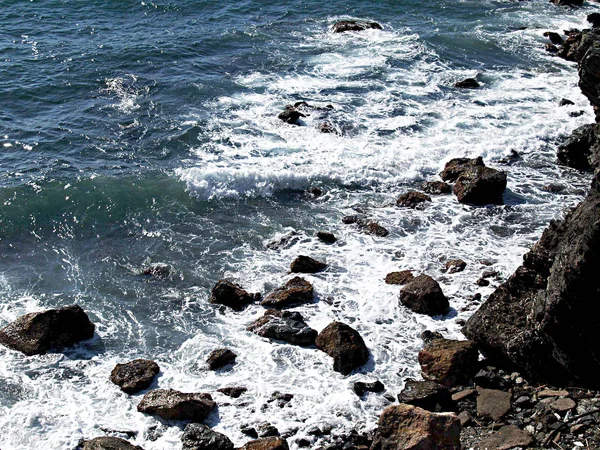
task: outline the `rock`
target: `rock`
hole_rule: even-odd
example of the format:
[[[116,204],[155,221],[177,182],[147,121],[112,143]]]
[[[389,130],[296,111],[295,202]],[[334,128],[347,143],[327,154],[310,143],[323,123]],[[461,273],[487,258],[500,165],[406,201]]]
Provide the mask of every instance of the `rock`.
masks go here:
[[[592,148],[596,142],[595,128],[595,124],[588,124],[579,127],[573,131],[570,137],[558,148],[557,157],[559,162],[573,168],[584,170],[592,170],[590,159],[592,156]]]
[[[448,300],[444,295],[438,283],[434,279],[427,275],[421,274],[407,283],[400,292],[400,300],[402,304],[417,313],[426,314],[431,316],[436,315],[443,315],[447,313],[449,309],[449,304]]]
[[[435,381],[447,387],[452,387],[461,384],[466,384],[476,372],[478,360],[478,352],[476,346],[470,341],[464,341],[450,340],[442,338],[435,338],[426,343],[424,349],[420,351],[418,358],[423,374],[424,378]]]
[[[247,425],[243,426],[242,426],[241,430],[241,433],[251,438],[256,439],[258,438],[258,433],[255,428]]]
[[[286,393],[282,393],[278,391],[274,391],[267,402],[268,403],[275,403],[276,407],[282,408],[285,406],[287,406],[289,402],[294,398],[293,394]]]
[[[296,244],[300,239],[300,233],[296,231],[290,231],[282,236],[274,239],[266,244],[266,248],[279,251],[286,248],[289,248]]]
[[[453,405],[450,391],[445,387],[433,381],[418,381],[411,379],[407,379],[404,388],[398,396],[398,402],[409,404],[433,412],[453,411]]]
[[[560,398],[550,402],[549,405],[552,409],[560,413],[568,411],[573,409],[576,405],[574,401],[572,399],[568,398]]]
[[[82,450],[143,450],[143,447],[136,446],[121,438],[105,436],[106,437],[99,437],[89,440],[83,442],[81,446]]]
[[[314,345],[317,335],[317,331],[309,327],[299,312],[279,311],[271,309],[265,312],[264,316],[258,319],[247,327],[247,330],[252,332],[262,337],[283,341],[291,344],[305,346]]]
[[[278,116],[279,119],[289,124],[299,125],[299,119],[307,116],[299,111],[292,105],[287,105],[283,111]]]
[[[480,277],[476,282],[477,285],[482,287],[489,286],[490,283],[489,280],[485,279],[486,278]]]
[[[257,433],[260,438],[270,437],[275,436],[279,436],[280,434],[276,427],[271,424],[267,422],[263,422],[263,423],[258,424],[256,428],[257,429]]]
[[[158,364],[153,361],[144,359],[138,359],[122,364],[117,364],[110,374],[110,381],[119,386],[125,393],[132,394],[148,388],[160,370]]]
[[[543,33],[543,37],[548,37],[552,44],[558,45],[562,45],[564,41],[562,37],[557,33],[548,31]]]
[[[11,349],[19,351],[28,356],[43,354],[47,353],[50,349],[71,346],[78,342],[92,338],[94,334],[95,327],[81,307],[77,305],[27,314],[20,317],[0,330],[0,343]]]
[[[433,413],[411,405],[401,404],[390,406],[385,409],[380,417],[371,450],[391,450],[395,449],[410,450],[460,450],[460,425],[456,415],[447,413]]]
[[[405,271],[393,272],[386,275],[385,279],[385,283],[395,285],[403,285],[411,281],[415,277],[410,270],[403,270]]]
[[[480,417],[489,418],[495,421],[497,421],[509,412],[511,408],[510,399],[511,401],[511,393],[492,389],[485,389],[477,386],[478,397],[477,398],[477,415]]]
[[[372,382],[366,382],[358,381],[353,384],[353,389],[357,396],[362,397],[367,392],[372,392],[377,393],[384,392],[385,388],[383,384],[378,380]]]
[[[321,122],[319,126],[319,130],[321,133],[338,134],[338,132],[334,125],[330,122],[326,121],[322,122]]]
[[[369,219],[368,218],[355,215],[350,216],[345,216],[341,221],[345,224],[356,224],[360,230],[368,234],[369,234],[381,237],[385,237],[390,234],[387,229],[376,222]]]
[[[475,89],[480,87],[480,85],[475,78],[466,78],[466,79],[459,81],[454,84],[454,88],[458,88]]]
[[[260,300],[260,294],[250,294],[238,285],[226,280],[219,280],[212,290],[212,295],[210,299],[210,303],[215,304],[221,304],[229,307],[235,310],[241,310],[250,304]]]
[[[477,392],[475,389],[465,389],[456,393],[452,394],[451,398],[453,402],[458,402],[462,401],[471,396]]]
[[[286,440],[280,437],[267,437],[248,442],[244,446],[239,449],[241,450],[290,450]]]
[[[351,31],[361,31],[369,29],[376,29],[381,30],[383,29],[381,25],[375,22],[370,22],[351,20],[345,20],[337,22],[333,26],[333,33],[339,33]]]
[[[209,394],[199,393],[184,393],[170,389],[158,389],[146,393],[137,407],[138,411],[146,414],[155,415],[167,420],[188,420],[196,422],[201,422],[210,412],[214,408],[215,404]]]
[[[447,194],[452,192],[452,188],[449,184],[439,181],[434,181],[430,182],[425,182],[421,185],[421,189],[426,193],[432,195],[436,195]]]
[[[466,268],[467,264],[464,260],[460,259],[454,259],[446,262],[445,267],[447,272],[451,274],[461,272]]]
[[[550,0],[552,4],[553,3],[557,5],[564,6],[579,6],[583,4],[583,0]]]
[[[420,337],[424,342],[425,345],[428,345],[437,339],[444,339],[443,335],[441,333],[437,332],[433,332],[429,330],[424,330],[420,336]]]
[[[520,429],[514,425],[506,425],[490,436],[485,438],[480,441],[479,447],[490,450],[507,450],[519,447],[526,447],[532,444],[534,441],[533,437],[528,433]]]
[[[415,208],[425,202],[431,202],[431,197],[421,192],[415,191],[409,191],[398,198],[396,202],[397,206],[412,208]]]
[[[440,173],[440,177],[445,181],[455,182],[460,176],[464,172],[470,169],[477,167],[485,167],[482,157],[472,159],[468,158],[456,158],[449,161],[445,165],[444,170]]]
[[[239,387],[235,386],[237,387],[229,387],[221,388],[217,389],[217,392],[219,392],[230,397],[234,398],[238,398],[248,390],[246,387]]]
[[[316,198],[320,197],[323,195],[323,191],[321,188],[317,187],[312,187],[308,189],[309,194]]]
[[[545,389],[537,393],[538,398],[559,397],[565,397],[569,395],[568,391],[564,390],[559,390]]]
[[[598,108],[600,104],[600,35],[593,31],[580,36],[580,43],[577,49],[577,56],[581,56],[579,63],[579,86],[583,94],[588,98],[595,109],[598,117]]]
[[[583,33],[578,30],[572,30],[568,31],[564,31],[567,37],[558,52],[558,56],[563,58],[569,61],[579,61],[587,49],[587,45],[580,49],[582,45]]]
[[[335,243],[337,240],[333,233],[322,231],[318,231],[317,234],[318,239],[326,243]]]
[[[546,44],[545,49],[548,53],[553,53],[555,54],[559,52],[560,51],[558,47],[556,45],[552,44]]]
[[[366,364],[369,358],[369,352],[362,338],[358,332],[346,324],[339,322],[333,322],[319,333],[316,339],[316,345],[318,349],[323,351],[334,358],[334,370],[344,375],[348,375],[353,370]]]
[[[183,450],[233,450],[234,446],[230,439],[226,436],[212,430],[206,425],[195,423],[190,423],[185,428],[181,439],[183,444]]]
[[[463,171],[458,178],[454,186],[454,192],[459,202],[476,205],[497,204],[502,204],[502,196],[507,184],[507,177],[506,172],[499,171],[488,167],[476,165]]]
[[[145,267],[141,270],[142,275],[150,276],[164,279],[171,278],[174,273],[173,269],[170,265],[163,263],[153,263]]]
[[[207,363],[210,370],[217,370],[228,365],[235,363],[236,357],[237,359],[237,354],[232,351],[228,349],[217,349],[212,351],[207,359]]]
[[[498,288],[469,320],[463,330],[464,334],[479,345],[483,353],[493,360],[507,362],[519,368],[519,372],[526,374],[530,382],[551,382],[558,385],[574,384],[586,387],[600,386],[600,379],[593,374],[600,372],[600,342],[597,338],[597,316],[589,312],[595,309],[595,299],[600,291],[600,279],[597,275],[597,269],[600,265],[600,254],[597,250],[600,246],[600,179],[596,174],[588,197],[583,201],[560,222],[552,222],[540,239],[524,257],[524,262],[508,280]]]
[[[296,273],[315,273],[319,272],[323,270],[328,266],[324,263],[307,256],[300,255],[292,262],[290,268],[291,272]]]
[[[312,284],[300,277],[295,277],[288,281],[284,286],[277,289],[270,293],[261,303],[262,306],[280,309],[299,304],[313,302],[314,290]]]
[[[459,413],[457,417],[460,423],[461,427],[464,427],[472,422],[472,418],[471,414],[467,411],[463,411]]]
[[[587,16],[587,21],[592,24],[592,27],[595,28],[600,27],[600,13],[592,13],[588,15]]]
[[[573,105],[576,103],[568,99],[564,98],[560,100],[559,105],[560,106],[568,106]]]

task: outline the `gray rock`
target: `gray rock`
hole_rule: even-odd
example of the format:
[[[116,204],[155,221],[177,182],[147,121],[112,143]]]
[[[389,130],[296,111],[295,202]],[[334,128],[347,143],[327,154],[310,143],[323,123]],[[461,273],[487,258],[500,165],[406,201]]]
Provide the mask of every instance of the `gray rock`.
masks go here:
[[[226,436],[212,430],[206,425],[195,423],[191,423],[186,426],[181,439],[183,444],[183,450],[233,450],[234,446],[230,439]]]
[[[280,340],[291,344],[305,346],[314,345],[317,335],[317,331],[309,327],[305,322],[300,313],[296,312],[272,310],[267,310],[263,316],[248,326],[247,330],[266,338]]]
[[[170,389],[160,389],[147,392],[137,407],[138,411],[146,414],[155,415],[167,420],[188,420],[196,422],[201,422],[210,412],[214,408],[215,404],[209,394],[199,393],[184,393]]]

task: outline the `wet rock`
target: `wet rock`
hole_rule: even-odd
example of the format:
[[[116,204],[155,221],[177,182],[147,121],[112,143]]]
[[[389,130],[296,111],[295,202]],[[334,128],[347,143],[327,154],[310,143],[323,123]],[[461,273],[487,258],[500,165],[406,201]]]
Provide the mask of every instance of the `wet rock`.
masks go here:
[[[362,21],[350,20],[345,20],[337,22],[333,26],[333,33],[339,33],[351,31],[361,31],[369,29],[376,29],[381,30],[383,29],[381,25],[375,22]]]
[[[411,379],[407,379],[404,388],[398,396],[398,402],[405,403],[433,412],[453,411],[453,406],[452,399],[449,389],[433,381],[419,381]]]
[[[288,406],[289,402],[294,398],[293,394],[278,392],[280,391],[276,391],[271,394],[271,395],[267,403],[274,403],[277,407],[282,408],[285,406]]]
[[[579,6],[583,4],[583,0],[550,0],[552,4],[553,3],[557,5],[564,6]]]
[[[217,389],[217,391],[223,394],[233,398],[238,398],[245,393],[248,389],[245,387],[240,387],[234,386],[236,387],[229,387],[221,388]]]
[[[303,438],[299,438],[301,439],[296,440],[296,443],[299,448],[306,448],[310,446],[311,445],[311,441],[307,439]]]
[[[397,206],[412,208],[416,208],[417,206],[422,204],[425,202],[431,202],[431,197],[421,192],[415,191],[409,191],[398,198],[396,202]]]
[[[319,131],[322,133],[334,134],[338,134],[338,132],[334,125],[331,122],[325,121],[319,124]]]
[[[392,449],[415,450],[431,449],[440,450],[460,450],[460,425],[456,415],[447,413],[433,413],[411,405],[402,404],[391,406],[385,409],[378,422],[378,427],[370,450],[387,450]]]
[[[403,270],[405,271],[392,272],[386,275],[385,279],[385,283],[395,285],[403,285],[411,281],[415,277],[410,270]]]
[[[514,425],[508,425],[501,428],[496,432],[480,441],[480,447],[491,450],[507,450],[515,448],[530,446],[534,441],[533,437],[528,433],[520,429]]]
[[[456,158],[449,161],[445,164],[444,170],[440,173],[440,177],[445,181],[455,182],[460,176],[464,172],[468,170],[472,169],[476,167],[485,167],[482,157],[478,157],[473,159],[467,158]]]
[[[600,105],[600,71],[598,70],[600,67],[600,35],[593,31],[581,36],[577,54],[582,56],[579,62],[579,85],[584,95],[588,98],[595,109],[598,117],[598,108]]]
[[[143,447],[136,446],[123,439],[115,437],[103,436],[105,437],[99,437],[89,440],[83,442],[81,446],[82,450],[143,450]]]
[[[478,396],[477,399],[477,416],[487,418],[497,421],[499,420],[510,411],[511,407],[510,401],[511,399],[511,393],[498,390],[488,389],[477,387]]]
[[[228,349],[217,349],[212,351],[207,359],[207,363],[210,370],[217,370],[230,364],[234,364],[237,357],[237,354],[232,351]]]
[[[587,49],[585,45],[580,49],[582,46],[582,41],[584,36],[582,32],[578,30],[570,30],[565,32],[567,37],[562,45],[558,51],[558,56],[565,59],[569,61],[579,61]]]
[[[174,273],[173,269],[170,265],[163,263],[153,263],[145,267],[141,270],[142,275],[150,276],[164,279],[171,278]]]
[[[497,204],[502,204],[502,196],[507,184],[507,177],[506,172],[499,171],[488,167],[476,165],[463,171],[458,178],[454,186],[454,192],[459,202],[476,205]]]
[[[314,290],[312,284],[300,277],[294,277],[283,286],[270,293],[261,303],[262,306],[280,309],[299,304],[313,302]]]
[[[254,427],[249,426],[245,425],[240,429],[241,433],[251,438],[256,439],[258,438],[258,433]]]
[[[452,188],[449,184],[439,181],[433,181],[429,182],[425,182],[421,185],[421,189],[426,193],[431,195],[435,195],[448,194],[452,192]]]
[[[267,437],[248,442],[239,450],[290,450],[286,440],[280,437]]]
[[[206,425],[195,423],[190,423],[185,428],[181,439],[183,444],[183,450],[233,450],[234,446],[230,439],[226,436],[212,430]]]
[[[271,424],[267,422],[264,422],[257,425],[256,428],[258,436],[258,437],[263,438],[268,437],[279,436],[280,434],[276,427]]]
[[[466,79],[459,81],[454,84],[454,88],[458,88],[475,89],[480,87],[480,85],[475,78],[466,78]]]
[[[212,290],[212,295],[210,299],[210,303],[215,304],[219,304],[227,306],[235,310],[241,310],[250,304],[260,300],[260,293],[250,294],[238,285],[226,280],[219,280]]]
[[[437,332],[433,332],[429,330],[424,330],[420,336],[420,337],[424,342],[425,346],[429,345],[432,342],[437,339],[444,339],[443,335],[441,333]]]
[[[316,347],[334,358],[334,371],[347,375],[353,370],[362,366],[369,360],[369,352],[362,338],[358,332],[346,324],[339,322],[332,322],[317,335],[316,342]]]
[[[335,243],[337,240],[333,233],[322,231],[318,231],[317,234],[318,239],[326,243]]]
[[[349,216],[345,216],[341,221],[345,224],[356,224],[362,232],[369,234],[381,237],[385,237],[390,234],[387,229],[376,222],[364,217],[356,215]]]
[[[587,21],[592,24],[592,27],[595,28],[600,27],[600,13],[592,13],[587,16]]]
[[[385,390],[384,384],[377,380],[373,382],[366,382],[358,381],[353,384],[353,389],[357,396],[362,397],[365,393],[370,392],[378,393],[386,391]]]
[[[307,256],[300,255],[291,263],[290,268],[291,272],[296,273],[315,273],[319,272],[323,270],[328,266],[324,263]]]
[[[489,280],[485,279],[486,278],[480,277],[476,282],[477,285],[483,287],[489,286],[490,283]]]
[[[321,188],[317,187],[312,187],[308,189],[309,194],[316,198],[320,197],[323,195],[323,191]]]
[[[557,33],[548,31],[543,33],[543,36],[548,38],[552,43],[553,44],[558,45],[562,45],[564,41],[562,37]]]
[[[451,274],[461,272],[466,268],[467,264],[464,260],[460,259],[454,259],[446,262],[445,266],[447,273]]]
[[[591,170],[590,158],[592,157],[592,148],[596,142],[595,124],[588,124],[579,127],[573,131],[570,137],[558,148],[557,157],[560,163],[567,165],[567,166],[582,170]]]
[[[552,44],[547,44],[545,45],[545,49],[548,53],[552,53],[556,54],[560,51],[558,47],[556,45]]]
[[[478,352],[476,346],[470,341],[464,341],[450,340],[442,338],[435,338],[426,343],[424,349],[420,351],[418,358],[423,374],[424,378],[435,381],[447,387],[452,387],[461,384],[466,384],[475,373],[477,369],[478,359]]]
[[[266,311],[263,317],[258,319],[247,327],[247,330],[252,332],[262,337],[283,341],[291,344],[305,346],[314,345],[317,335],[317,331],[309,327],[299,312],[281,311],[271,309]]]
[[[438,283],[434,279],[427,275],[421,274],[407,283],[400,292],[400,300],[402,304],[417,313],[426,314],[431,316],[436,315],[443,315],[447,313],[449,309],[449,304],[448,300],[444,295]]]
[[[271,241],[266,244],[266,247],[271,250],[276,250],[278,251],[286,248],[290,248],[300,240],[300,234],[296,231],[292,231],[287,233],[282,236]]]
[[[167,420],[188,420],[196,422],[201,422],[210,412],[214,408],[215,404],[209,394],[201,393],[184,393],[170,389],[160,389],[147,392],[137,407],[138,411],[146,414],[155,415]]]
[[[560,107],[564,106],[568,106],[576,104],[574,102],[568,99],[564,98],[560,100],[559,105]]]
[[[283,111],[278,116],[279,119],[289,124],[299,125],[299,119],[307,116],[299,111],[292,105],[287,105]]]
[[[92,338],[94,334],[95,327],[81,307],[77,305],[27,314],[20,317],[0,330],[0,343],[11,349],[19,351],[28,356],[40,354],[44,354],[52,349],[71,346],[78,342]]]
[[[125,393],[132,394],[148,388],[160,370],[158,364],[153,361],[144,359],[138,359],[122,364],[117,364],[110,374],[110,381],[120,387]]]

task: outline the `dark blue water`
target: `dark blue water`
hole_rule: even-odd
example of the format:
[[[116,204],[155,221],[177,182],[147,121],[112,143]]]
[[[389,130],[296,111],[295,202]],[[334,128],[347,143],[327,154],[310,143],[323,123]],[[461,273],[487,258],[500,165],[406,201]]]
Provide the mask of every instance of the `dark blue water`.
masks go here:
[[[360,402],[349,388],[352,381],[379,378],[395,395],[408,376],[419,376],[416,361],[420,332],[427,327],[460,338],[457,319],[466,318],[477,308],[467,300],[477,291],[487,295],[494,289],[474,286],[486,258],[506,277],[549,222],[582,197],[586,176],[555,165],[555,145],[574,128],[593,119],[590,107],[578,91],[575,66],[544,53],[544,31],[586,26],[585,16],[594,6],[568,11],[543,2],[483,1],[284,2],[242,1],[234,2],[0,1],[0,326],[24,313],[78,302],[98,325],[95,339],[65,353],[28,358],[0,348],[0,447],[4,450],[34,447],[72,448],[79,440],[105,434],[105,429],[135,431],[135,442],[147,449],[179,448],[180,429],[135,412],[138,398],[122,394],[106,379],[115,363],[138,357],[156,358],[162,368],[159,387],[212,392],[225,385],[247,385],[249,393],[234,406],[223,406],[209,422],[242,445],[241,425],[268,421],[303,438],[311,425],[331,425],[335,433],[371,429],[387,400],[377,395]],[[245,331],[245,326],[263,311],[256,305],[241,313],[221,313],[207,303],[210,289],[217,279],[228,276],[254,291],[266,292],[286,281],[290,261],[298,254],[310,254],[331,264],[325,273],[308,277],[317,290],[317,303],[297,308],[318,331],[334,319],[353,324],[365,338],[373,356],[370,366],[346,378],[332,371],[330,358],[314,350],[269,343]],[[399,194],[435,177],[449,157],[479,156],[510,174],[504,207],[474,208],[458,204],[452,196],[438,197],[424,211],[403,211],[390,206]],[[400,269],[425,271],[440,281],[454,312],[438,320],[415,316],[398,306],[397,291],[381,281],[387,272]],[[319,134],[320,114],[312,114],[301,128],[285,124],[276,117],[286,104],[302,100],[335,108],[328,118],[341,134]],[[341,216],[366,211],[390,230],[389,238],[373,238],[340,223]],[[224,373],[206,372],[203,361],[211,350],[225,344],[240,354],[234,370]],[[337,36],[329,31],[335,21],[349,18],[378,21],[385,29]],[[295,393],[294,407],[284,411],[260,408],[273,390]],[[164,280],[141,276],[141,269],[156,261],[172,266],[174,275]],[[446,258],[461,257],[469,263],[466,272],[449,277],[440,272]],[[477,92],[453,89],[454,81],[475,76],[484,86]],[[333,230],[340,242],[323,247],[313,234],[320,229]],[[273,251],[266,244],[294,232],[292,243]],[[305,193],[311,185],[322,188],[326,194],[316,200]],[[514,149],[522,158],[509,166],[500,161]],[[565,187],[558,195],[543,188],[551,182]],[[556,107],[563,96],[576,102],[571,108]]]

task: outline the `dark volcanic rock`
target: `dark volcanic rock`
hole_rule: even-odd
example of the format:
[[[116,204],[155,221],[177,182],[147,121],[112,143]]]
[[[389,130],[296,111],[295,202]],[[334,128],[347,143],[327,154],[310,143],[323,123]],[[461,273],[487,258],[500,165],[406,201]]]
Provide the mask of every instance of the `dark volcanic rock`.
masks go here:
[[[30,313],[20,317],[0,330],[0,343],[10,348],[21,352],[28,356],[39,354],[44,354],[51,349],[70,346],[76,343],[93,337],[95,328],[82,308],[76,305],[54,309],[50,309],[42,312]]]
[[[224,387],[226,388],[221,388],[217,389],[218,392],[223,393],[223,394],[233,398],[238,398],[248,390],[246,387]]]
[[[361,398],[366,392],[370,392],[379,393],[385,391],[385,386],[378,380],[372,382],[366,382],[358,381],[353,384],[353,389],[356,394]]]
[[[158,364],[151,360],[138,359],[122,364],[117,364],[110,374],[110,381],[119,386],[126,393],[132,394],[148,388],[160,370]]]
[[[284,110],[284,111],[279,114],[278,118],[283,121],[290,124],[297,125],[299,124],[299,119],[307,116],[299,111],[292,105],[287,105]]]
[[[403,305],[415,312],[430,315],[442,315],[447,313],[449,309],[449,304],[448,300],[444,295],[439,285],[434,279],[427,275],[421,274],[407,283],[400,292],[400,300]]]
[[[317,336],[317,331],[309,327],[299,312],[269,310],[265,312],[264,316],[258,319],[247,327],[247,330],[253,332],[262,337],[280,340],[292,344],[306,346],[313,345]]]
[[[479,88],[480,86],[476,79],[472,78],[466,78],[466,79],[459,81],[454,84],[454,87],[459,88],[463,88],[472,89]]]
[[[548,38],[552,43],[553,44],[558,45],[562,45],[563,43],[563,38],[557,33],[548,31],[543,33],[543,36]]]
[[[595,302],[600,294],[600,279],[597,274],[600,262],[600,179],[596,174],[589,196],[560,222],[553,222],[544,232],[541,238],[524,257],[524,262],[508,280],[498,288],[469,320],[463,331],[465,335],[479,345],[483,353],[495,360],[509,362],[521,368],[530,381],[548,380],[564,385],[570,382],[585,386],[600,386],[600,380],[596,375],[600,370],[600,341],[598,337],[598,320],[596,314],[591,314],[595,309]]]
[[[313,301],[314,293],[313,286],[307,281],[299,277],[294,277],[283,286],[270,293],[261,303],[262,306],[280,309],[293,305],[311,302]]]
[[[444,413],[433,413],[411,405],[401,404],[391,406],[385,409],[378,422],[378,428],[370,450],[392,450],[396,449],[409,450],[460,450],[460,422],[454,414]]]
[[[483,166],[475,166],[465,170],[461,173],[454,186],[454,190],[459,202],[476,205],[497,204],[502,204],[502,196],[507,184],[507,177],[506,172],[499,171],[494,169]]]
[[[219,280],[212,290],[212,295],[210,299],[210,303],[217,304],[221,304],[230,307],[235,310],[241,310],[248,305],[256,301],[260,300],[260,294],[250,294],[238,285],[226,280]]]
[[[351,20],[345,20],[337,22],[333,26],[333,33],[340,33],[350,31],[362,31],[368,29],[383,29],[381,25],[375,22],[370,22]]]
[[[453,182],[457,180],[461,174],[469,169],[476,167],[485,167],[482,157],[472,159],[468,158],[456,158],[449,161],[446,164],[443,171],[440,173],[440,177],[445,181]]]
[[[290,450],[286,440],[280,437],[267,437],[248,442],[239,450]]]
[[[307,256],[300,255],[291,263],[290,268],[291,272],[296,273],[315,273],[319,272],[323,270],[328,266],[324,263]]]
[[[230,439],[226,436],[212,430],[206,425],[195,423],[191,423],[186,426],[181,439],[183,444],[183,450],[233,450],[234,446]]]
[[[212,351],[207,359],[207,363],[210,370],[217,370],[221,368],[234,363],[238,355],[232,351],[228,349],[217,349]]]
[[[570,106],[575,104],[574,102],[568,99],[564,98],[560,100],[559,105],[560,106]]]
[[[336,238],[333,233],[322,231],[318,231],[317,234],[318,239],[326,243],[335,243],[337,239]]]
[[[598,120],[598,109],[600,106],[600,35],[593,31],[581,36],[581,42],[577,49],[577,56],[581,57],[579,63],[579,86],[583,93],[590,101],[596,112],[596,117]]]
[[[591,23],[593,28],[595,28],[600,27],[600,13],[591,13],[586,18],[589,23]]]
[[[171,277],[174,273],[173,269],[170,265],[163,263],[153,263],[147,266],[142,269],[142,274],[148,276],[152,276],[158,278],[166,279]]]
[[[386,284],[399,285],[403,285],[411,281],[415,277],[410,270],[403,270],[405,271],[392,272],[386,275],[385,280]]]
[[[477,371],[478,353],[476,346],[470,341],[464,341],[450,340],[442,338],[433,338],[427,342],[424,349],[420,351],[418,358],[423,374],[424,378],[435,381],[440,384],[447,387],[452,387],[461,384],[466,384]]]
[[[432,412],[436,412],[453,411],[453,406],[452,397],[449,389],[433,381],[418,381],[411,379],[407,379],[404,388],[398,396],[398,402],[404,403],[419,407]]]
[[[592,157],[592,148],[596,143],[595,124],[586,124],[575,129],[567,141],[560,145],[557,154],[558,160],[563,164],[577,169],[590,170],[591,168],[590,158]]]
[[[339,322],[333,322],[319,333],[316,339],[316,346],[330,356],[334,358],[334,371],[347,375],[353,370],[362,366],[369,360],[369,352],[362,338],[358,332],[346,324]]]
[[[389,231],[378,223],[369,219],[366,217],[355,215],[346,216],[341,220],[345,224],[356,224],[360,230],[368,234],[377,236],[382,237],[389,235]]]
[[[564,6],[579,6],[583,4],[583,0],[550,0],[552,4],[553,3],[557,5]]]
[[[202,393],[184,393],[170,389],[159,389],[147,392],[137,407],[138,411],[146,414],[155,415],[167,420],[188,420],[196,422],[201,422],[208,415],[215,405],[210,395]]]
[[[415,191],[410,191],[400,196],[397,200],[396,205],[404,207],[415,208],[419,205],[425,202],[431,202],[431,197],[421,192]]]
[[[99,437],[89,440],[83,442],[81,446],[82,450],[143,450],[143,447],[136,446],[121,438],[105,436],[106,437]]]
[[[447,194],[452,192],[452,188],[449,184],[439,181],[432,181],[430,182],[425,182],[421,185],[421,189],[427,194],[436,195]]]
[[[445,267],[446,271],[451,274],[461,272],[465,269],[467,264],[464,260],[460,259],[454,259],[446,262]]]

